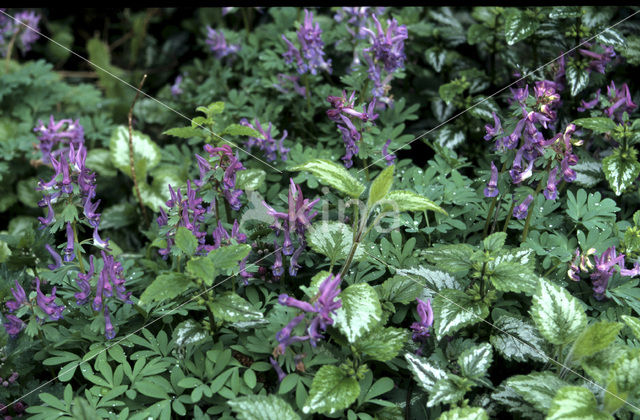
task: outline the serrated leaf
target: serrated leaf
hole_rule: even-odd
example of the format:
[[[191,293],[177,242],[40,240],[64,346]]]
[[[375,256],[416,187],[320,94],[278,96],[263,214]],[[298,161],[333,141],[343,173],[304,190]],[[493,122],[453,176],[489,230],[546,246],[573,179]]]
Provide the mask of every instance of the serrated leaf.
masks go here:
[[[186,127],[178,127],[172,128],[163,132],[162,134],[176,137],[180,138],[187,139],[195,137],[205,137],[206,135],[200,129],[195,127],[188,126]]]
[[[213,300],[208,305],[216,319],[228,322],[245,322],[252,321],[263,318],[263,314],[254,308],[250,303],[240,296],[232,292],[224,292],[226,293],[216,295]]]
[[[454,289],[461,290],[464,288],[455,277],[443,271],[435,270],[420,266],[407,269],[398,269],[397,272],[400,275],[405,276],[415,282],[419,279],[425,284],[424,293],[425,297],[430,298],[434,297],[435,292],[439,292],[445,289]],[[445,263],[440,266],[446,265]]]
[[[370,188],[369,195],[367,203],[367,207],[370,209],[379,201],[383,199],[389,191],[392,185],[393,181],[395,165],[390,165],[381,171],[381,173],[376,177],[372,183]]]
[[[640,382],[640,349],[636,349],[631,350],[627,350],[627,352],[616,360],[610,372],[606,389],[604,396],[604,405],[606,410],[610,412],[614,412],[624,405],[627,400],[632,397],[638,390]]]
[[[473,266],[471,260],[474,250],[470,245],[464,244],[454,244],[448,245],[436,246],[422,251],[422,255],[426,257],[427,261],[437,266],[450,272],[467,271]]]
[[[427,198],[410,191],[400,190],[395,190],[387,193],[385,199],[380,201],[384,211],[391,211],[391,210],[400,212],[405,211],[424,211],[429,210],[438,212],[447,215],[446,211]]]
[[[195,257],[190,259],[187,263],[186,268],[188,274],[201,280],[208,286],[212,285],[214,279],[217,273],[216,267],[212,261],[207,257]]]
[[[140,193],[143,204],[151,208],[154,212],[159,211],[160,208],[166,208],[166,200],[163,195],[161,190],[155,187],[150,185],[143,181],[138,183]],[[132,187],[132,193],[135,197],[136,195],[135,187]]]
[[[439,420],[489,420],[488,414],[483,408],[477,407],[458,407],[445,412],[439,417]]]
[[[381,297],[380,299],[395,303],[408,304],[414,302],[416,298],[420,296],[424,288],[423,282],[411,278],[399,276],[395,276],[384,281],[382,285],[374,286]]]
[[[334,317],[335,325],[347,338],[350,343],[355,343],[357,339],[376,327],[382,318],[382,310],[378,296],[373,287],[366,283],[360,283],[349,286],[340,293],[339,298],[342,302],[342,306],[336,312]]]
[[[316,373],[311,386],[308,397],[302,409],[305,414],[315,413],[326,414],[333,414],[338,411],[343,410],[350,406],[356,399],[360,393],[360,386],[358,382],[354,377],[348,376],[338,367],[331,365],[323,365]]]
[[[404,329],[389,327],[384,328],[378,327],[358,339],[354,345],[358,352],[366,356],[367,359],[383,362],[387,362],[397,356],[409,338],[409,332]]]
[[[266,172],[261,169],[249,169],[245,170],[237,171],[236,178],[236,182],[235,187],[236,189],[256,191],[263,185],[266,177]]]
[[[637,339],[640,340],[640,318],[630,316],[626,315],[622,315],[622,318],[628,327],[630,328]]]
[[[611,415],[598,410],[597,403],[595,397],[591,391],[583,387],[575,386],[567,386],[560,389],[554,398],[549,409],[547,416],[548,420],[603,420],[614,419]]]
[[[568,82],[570,88],[571,96],[575,96],[581,91],[586,88],[589,83],[589,73],[584,69],[578,69],[575,64],[570,62],[566,67],[565,75]]]
[[[466,389],[457,385],[451,378],[460,378],[455,375],[449,374],[448,373],[447,378],[438,380],[430,391],[427,407],[433,407],[438,404],[452,404],[463,399],[466,392]]]
[[[567,290],[548,281],[541,279],[537,293],[533,298],[533,304],[531,310],[531,316],[538,330],[545,339],[552,344],[561,345],[569,343],[576,339],[581,332],[585,328],[587,321],[584,309],[578,300],[570,294]]]
[[[405,358],[412,373],[414,378],[420,387],[430,393],[436,382],[447,377],[446,371],[436,366],[425,358],[409,353],[405,353]]]
[[[361,196],[365,189],[365,185],[355,178],[342,166],[325,159],[315,159],[289,169],[293,171],[306,171],[310,172],[319,179],[322,183],[334,188],[339,191],[352,197],[357,198]]]
[[[566,382],[549,372],[533,372],[526,375],[519,375],[513,376],[506,380],[506,385],[511,388],[526,401],[536,409],[544,413],[548,410],[551,403],[558,390],[567,385]]]
[[[235,414],[238,420],[298,420],[301,418],[295,412],[289,404],[280,398],[274,395],[252,395],[243,397],[227,402]]]
[[[187,290],[191,284],[191,280],[183,274],[177,273],[160,274],[145,290],[140,297],[140,304],[147,304],[156,301],[162,302],[166,300],[174,298]]]
[[[616,148],[612,154],[604,158],[602,162],[602,167],[604,175],[615,194],[619,196],[637,179],[640,172],[640,163],[637,159],[637,153],[634,148],[630,148],[624,153],[621,148]]]
[[[116,176],[117,174],[116,168],[114,167],[110,158],[110,151],[106,149],[98,148],[93,148],[88,151],[85,161],[86,167],[91,170],[96,172],[102,176]]]
[[[225,269],[230,269],[238,266],[239,261],[246,257],[252,249],[250,245],[246,244],[232,244],[215,249],[209,252],[207,256],[218,270]]]
[[[574,182],[579,185],[585,187],[593,187],[604,179],[602,168],[602,163],[598,161],[586,161],[582,159],[578,163],[571,168],[576,172],[576,178]]]
[[[463,291],[457,290],[445,289],[433,298],[434,325],[434,329],[437,339],[441,340],[445,335],[449,335],[467,326],[480,322],[488,316],[489,310],[487,304],[479,300],[474,300]]]
[[[346,260],[353,243],[353,232],[351,228],[344,223],[332,221],[313,223],[311,230],[307,230],[306,237],[307,241],[312,250],[329,258],[330,263]],[[356,261],[361,259],[364,255],[361,244],[355,250],[354,258]]]
[[[510,261],[501,262],[495,265],[496,260],[487,265],[489,269],[488,276],[495,289],[504,292],[509,292],[524,293],[530,296],[534,294],[537,288],[538,280],[538,276],[531,270],[518,262]]]
[[[489,343],[484,343],[480,345],[472,347],[463,351],[458,358],[458,363],[461,369],[461,375],[462,375],[468,378],[476,378],[484,376],[487,372],[492,362],[493,358],[491,346]]]
[[[133,129],[132,134],[132,143],[136,174],[138,181],[144,181],[147,172],[158,165],[161,159],[161,152],[159,146],[151,140],[149,136]],[[131,178],[131,170],[129,154],[129,135],[128,126],[120,125],[113,129],[110,141],[110,154],[113,165]]]
[[[485,251],[491,252],[495,252],[500,250],[504,246],[507,236],[506,232],[496,232],[486,237],[483,241],[483,247]]]
[[[619,32],[612,28],[606,28],[606,29],[598,33],[596,37],[596,42],[612,46],[617,48],[623,49],[626,45],[625,39]]]
[[[547,358],[544,355],[544,340],[540,336],[534,326],[524,320],[508,315],[502,315],[494,324],[497,330],[495,334],[491,335],[490,340],[495,349],[503,355],[506,359],[524,362],[528,359],[535,361],[546,362]]]
[[[601,321],[593,324],[587,327],[578,338],[573,345],[572,354],[574,359],[579,359],[590,356],[608,347],[616,338],[623,324],[617,322]]]
[[[617,128],[617,124],[609,118],[605,117],[592,117],[590,118],[584,118],[578,119],[573,121],[573,124],[580,126],[601,134],[613,132]]]
[[[505,18],[504,29],[505,27],[505,37],[508,45],[513,45],[518,42],[523,40],[534,34],[539,25],[538,21],[527,16],[520,10],[513,8],[506,9],[504,14]]]
[[[231,124],[224,129],[221,135],[242,136],[246,136],[258,138],[262,138],[263,137],[259,132],[254,129],[250,127],[238,124]]]
[[[194,254],[196,250],[198,245],[198,241],[194,234],[190,230],[185,227],[181,226],[177,228],[175,235],[175,246],[181,251],[185,254],[190,256]]]
[[[440,72],[443,65],[445,61],[447,55],[447,51],[440,49],[436,47],[430,47],[425,53],[425,57],[427,61],[436,71],[436,72]]]

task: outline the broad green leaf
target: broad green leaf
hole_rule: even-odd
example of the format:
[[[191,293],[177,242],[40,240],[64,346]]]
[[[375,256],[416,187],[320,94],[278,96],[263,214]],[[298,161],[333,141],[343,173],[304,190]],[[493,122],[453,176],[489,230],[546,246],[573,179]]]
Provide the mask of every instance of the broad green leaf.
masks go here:
[[[437,339],[441,340],[445,335],[449,335],[467,326],[480,322],[488,316],[489,310],[487,304],[482,301],[474,300],[464,292],[459,290],[445,289],[438,294],[433,300],[434,324],[434,329]]]
[[[400,212],[405,211],[424,211],[429,210],[438,212],[447,215],[446,211],[427,198],[410,191],[400,190],[395,190],[387,193],[385,197],[381,202],[383,206],[383,210],[388,211],[392,210]]]
[[[295,412],[289,404],[280,398],[274,395],[252,395],[243,397],[227,402],[235,414],[238,420],[298,420],[301,418]]]
[[[148,171],[152,169],[158,165],[161,159],[161,152],[159,146],[151,140],[149,136],[135,130],[132,130],[132,139],[133,151],[137,180],[140,182],[144,180]],[[114,166],[127,175],[131,177],[131,171],[129,151],[129,134],[128,127],[122,125],[118,125],[111,134],[110,145],[111,160]]]
[[[266,175],[265,171],[261,169],[249,169],[245,170],[237,171],[235,188],[243,190],[250,190],[254,191],[259,189],[264,183]]]
[[[209,334],[200,323],[190,319],[186,320],[177,325],[173,332],[173,338],[177,346],[185,346],[191,344],[196,344],[206,339]]]
[[[430,391],[427,407],[433,407],[439,404],[452,404],[463,399],[466,392],[466,387],[459,386],[457,382],[464,379],[452,374],[448,374],[447,378],[438,380]]]
[[[383,301],[389,301],[393,303],[398,303],[407,304],[415,302],[415,299],[421,296],[424,288],[423,280],[419,280],[412,278],[405,277],[398,275],[384,281],[382,285],[378,285],[374,287]]]
[[[209,307],[216,319],[228,322],[245,322],[252,321],[263,318],[263,314],[254,308],[250,303],[240,296],[232,292],[225,292],[214,297],[213,301],[209,303]]]
[[[181,226],[177,228],[175,236],[175,244],[177,248],[185,254],[190,256],[194,254],[196,250],[198,245],[198,241],[193,233],[188,229]]]
[[[499,262],[495,266],[495,260],[488,263],[488,276],[495,289],[504,292],[509,292],[524,293],[530,296],[536,292],[539,277],[531,270],[527,267],[518,262],[514,261]]]
[[[381,172],[374,180],[371,185],[368,199],[367,203],[367,207],[370,209],[379,201],[383,199],[389,191],[393,182],[393,180],[395,165],[391,165],[382,170]]]
[[[535,327],[528,322],[516,317],[508,315],[502,315],[494,324],[496,328],[490,338],[491,343],[497,351],[501,353],[506,359],[524,362],[528,359],[533,361],[546,362],[547,358],[545,357],[544,348],[545,343]]]
[[[613,132],[616,129],[617,125],[612,119],[605,117],[592,117],[590,118],[581,118],[573,121],[573,124],[577,125],[601,134]]]
[[[597,42],[604,44],[613,46],[617,49],[623,49],[626,45],[625,39],[619,32],[612,28],[606,28],[606,29],[598,33],[596,38]]]
[[[473,264],[471,260],[475,250],[469,245],[465,244],[454,244],[450,245],[436,246],[422,251],[422,255],[424,255],[429,262],[448,272],[465,272],[469,270]]]
[[[170,184],[175,191],[178,188],[186,185],[188,176],[188,170],[184,165],[164,164],[153,169],[150,174],[153,178],[152,189],[158,192],[165,202],[171,198],[169,188]]]
[[[493,358],[491,346],[488,342],[483,344],[469,348],[461,353],[458,358],[458,363],[461,369],[461,375],[472,379],[484,376],[487,372],[492,362]]]
[[[640,173],[640,163],[637,159],[637,153],[635,149],[631,148],[624,152],[620,148],[616,148],[612,154],[604,158],[602,162],[602,168],[605,176],[610,186],[616,195],[621,195],[628,187],[632,185]]]
[[[178,127],[172,128],[163,132],[162,134],[176,137],[180,138],[187,139],[195,137],[204,137],[206,136],[200,129],[195,127],[188,126],[186,127]]]
[[[531,316],[541,335],[549,342],[553,344],[560,345],[566,344],[575,340],[586,326],[587,321],[584,309],[578,300],[570,294],[567,290],[548,281],[541,279],[537,293],[533,298],[533,304],[531,310]]]
[[[619,322],[599,321],[587,327],[573,344],[572,355],[575,360],[590,356],[608,347],[616,338],[623,325]]]
[[[565,74],[570,88],[571,96],[575,96],[584,89],[586,88],[589,83],[589,73],[584,69],[578,69],[573,62],[569,62],[569,64],[567,64]]]
[[[347,338],[350,343],[355,343],[357,339],[376,327],[382,318],[382,310],[378,296],[373,287],[366,283],[358,283],[348,287],[340,293],[339,298],[342,302],[342,307],[337,310],[334,317],[335,325]]]
[[[104,176],[116,176],[117,174],[116,168],[114,167],[110,158],[110,151],[106,149],[100,148],[93,148],[87,152],[85,163],[87,168],[98,173],[99,175]]]
[[[247,256],[251,250],[251,246],[247,244],[232,244],[210,251],[207,256],[213,263],[216,269],[220,270],[233,268],[238,266],[238,262]]]
[[[259,132],[254,129],[250,127],[238,124],[231,124],[224,129],[221,135],[242,136],[246,136],[258,138],[264,138]]]
[[[139,180],[138,184],[141,197],[143,204],[151,208],[154,212],[158,211],[161,207],[166,209],[166,199],[163,195],[163,191],[155,186],[151,186],[144,181],[140,182]],[[135,187],[132,187],[132,194],[135,198],[136,194]]]
[[[398,269],[397,271],[398,275],[405,276],[413,282],[424,286],[423,295],[428,298],[434,297],[435,292],[439,292],[445,289],[455,289],[462,290],[463,288],[462,284],[454,277],[446,272],[427,268],[420,266],[415,268],[403,269]],[[446,264],[438,264],[441,266],[446,266]],[[436,253],[430,255],[436,256]]]
[[[195,257],[190,259],[187,263],[186,268],[188,274],[201,280],[208,286],[212,285],[214,279],[217,273],[216,267],[209,257]]]
[[[548,410],[554,397],[559,389],[567,385],[567,383],[550,372],[533,372],[526,375],[519,375],[513,376],[506,380],[506,385],[513,390],[536,409],[544,413]]]
[[[348,376],[337,366],[329,365],[323,365],[316,373],[311,386],[308,397],[302,409],[305,414],[315,413],[326,414],[333,414],[349,407],[357,398],[360,393],[360,386],[358,382],[354,377]]]
[[[453,81],[440,85],[438,91],[440,97],[445,103],[450,104],[455,98],[463,93],[465,89],[469,88],[469,83],[460,79],[454,79]]]
[[[428,63],[438,72],[440,72],[443,64],[444,64],[447,55],[447,51],[436,47],[433,47],[428,49],[425,53],[425,57]],[[481,27],[481,25],[477,25]]]
[[[523,40],[534,34],[539,25],[538,21],[526,15],[526,13],[515,8],[507,8],[504,13],[505,21],[504,25],[505,31],[505,37],[508,45],[513,45],[518,42]]]
[[[289,169],[292,171],[306,171],[310,172],[318,178],[322,183],[334,188],[339,191],[348,195],[354,198],[360,197],[365,189],[365,185],[355,178],[342,166],[325,159],[315,159]]]
[[[637,339],[640,340],[640,318],[630,316],[626,315],[622,315],[622,318],[629,328],[630,328]]]
[[[353,231],[349,226],[340,222],[328,221],[313,224],[311,229],[307,230],[306,237],[307,241],[312,250],[329,258],[329,261],[333,264],[337,262],[346,260],[353,243]],[[354,260],[359,260],[365,255],[360,244],[354,254]]]
[[[587,160],[581,159],[579,163],[571,168],[576,172],[576,178],[574,182],[578,185],[589,188],[593,187],[603,180],[604,176],[602,170],[602,163],[599,161]]]
[[[636,348],[628,351],[624,355],[618,358],[610,372],[606,389],[604,396],[604,404],[605,408],[608,412],[613,413],[625,404],[626,401],[634,396],[638,391],[640,387],[640,349]]]
[[[610,414],[599,411],[595,397],[591,391],[586,388],[577,386],[567,386],[560,389],[552,401],[547,416],[547,420],[603,420],[614,419]]]
[[[184,275],[179,273],[171,272],[173,273],[162,274],[156,277],[156,278],[145,290],[140,297],[140,304],[147,304],[156,301],[162,302],[175,297],[188,290],[191,284],[191,279]]]
[[[439,420],[489,420],[488,414],[483,408],[477,407],[458,407],[445,412],[439,417]]]
[[[491,252],[495,252],[500,250],[504,246],[507,236],[506,232],[496,232],[486,237],[483,241],[483,247],[485,251]]]
[[[579,364],[586,373],[598,383],[606,384],[608,380],[610,372],[614,365],[616,360],[625,355],[627,350],[626,346],[615,342],[603,350],[602,350],[590,356],[585,357],[577,361]]]
[[[378,327],[358,339],[354,345],[358,353],[364,354],[367,359],[385,362],[390,360],[397,356],[402,349],[404,345],[409,339],[409,332],[405,329],[389,327]]]
[[[405,353],[405,358],[412,373],[414,378],[420,387],[425,391],[430,392],[434,386],[439,380],[447,378],[447,374],[446,371],[436,366],[431,362],[425,358],[409,353]]]
[[[331,273],[328,271],[323,270],[312,277],[309,286],[300,285],[300,289],[310,298],[313,298],[318,294],[320,285]]]
[[[23,204],[28,207],[34,208],[38,208],[37,204],[42,198],[42,193],[36,190],[36,186],[38,185],[38,179],[34,177],[29,177],[31,178],[22,179],[16,183],[16,191],[19,201]]]

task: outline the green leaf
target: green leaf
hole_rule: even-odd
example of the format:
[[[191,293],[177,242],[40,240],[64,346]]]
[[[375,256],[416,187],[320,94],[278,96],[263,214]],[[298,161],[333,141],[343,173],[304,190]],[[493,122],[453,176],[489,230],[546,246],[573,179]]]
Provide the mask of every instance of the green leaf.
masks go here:
[[[534,294],[537,288],[538,281],[538,277],[532,270],[518,262],[514,261],[499,262],[495,267],[495,260],[487,264],[488,270],[488,276],[495,289],[504,292],[509,292],[524,293],[530,296]]]
[[[427,392],[431,392],[432,389],[439,380],[447,378],[447,374],[446,371],[436,366],[425,358],[409,353],[405,353],[405,358],[408,364],[409,369],[412,373],[414,378],[420,387]]]
[[[156,277],[156,278],[145,290],[140,297],[140,304],[147,304],[155,301],[162,302],[166,300],[171,299],[185,292],[192,284],[191,279],[180,273],[171,272],[173,273],[162,274]]]
[[[338,367],[331,365],[324,365],[316,373],[311,386],[308,397],[302,410],[306,414],[314,413],[327,414],[333,414],[338,411],[348,408],[357,398],[360,393],[360,386],[358,382],[354,377],[348,376]]]
[[[578,300],[570,294],[567,290],[545,280],[540,279],[538,291],[533,298],[533,304],[531,310],[531,316],[536,326],[541,334],[548,342],[558,345],[563,345],[574,341],[586,326],[587,321],[584,309]]]
[[[298,420],[301,418],[295,412],[289,404],[280,398],[274,395],[251,395],[226,402],[230,405],[238,420]]]
[[[254,129],[250,127],[238,124],[231,124],[224,129],[221,135],[242,136],[246,136],[258,138],[264,138],[259,132]]]
[[[383,301],[388,301],[394,303],[408,304],[414,302],[416,298],[422,294],[424,287],[423,283],[415,279],[401,276],[394,276],[384,281],[382,285],[374,286]]]
[[[604,396],[604,407],[608,412],[613,413],[625,404],[625,402],[634,396],[638,391],[640,387],[640,349],[636,348],[632,350],[629,350],[622,356],[617,359],[609,373],[609,377],[608,382]]]
[[[289,169],[292,171],[306,171],[310,172],[318,178],[322,183],[332,187],[339,191],[348,195],[354,198],[360,197],[365,189],[365,185],[355,178],[342,166],[325,159],[315,159]]]
[[[239,261],[246,257],[251,250],[251,246],[247,244],[232,244],[210,251],[207,256],[218,270],[236,268]]]
[[[250,303],[240,296],[232,292],[226,292],[222,294],[216,295],[212,302],[208,304],[214,316],[217,319],[228,322],[243,322],[252,321],[263,318],[263,314],[254,308]]]
[[[598,33],[596,38],[597,42],[616,47],[616,49],[624,49],[626,43],[624,37],[617,31],[611,28],[606,28],[606,29]]]
[[[567,190],[567,213],[576,223],[580,223],[590,230],[597,228],[604,230],[608,228],[612,222],[615,222],[615,213],[621,209],[616,206],[616,201],[609,198],[601,199],[601,192],[589,193],[588,196],[584,189],[579,189],[575,196],[571,191]]]
[[[495,349],[503,355],[506,359],[524,362],[528,359],[533,361],[546,362],[547,359],[543,350],[545,343],[538,333],[535,327],[528,322],[516,317],[508,315],[501,315],[494,324],[496,328],[495,333],[491,335],[490,340]]]
[[[640,318],[630,316],[626,315],[622,315],[622,318],[629,328],[630,328],[637,339],[640,340]]]
[[[536,409],[544,413],[548,410],[554,397],[559,389],[567,385],[566,382],[549,372],[533,372],[526,375],[519,375],[513,376],[506,380],[506,385],[511,388],[526,401],[532,405]]]
[[[589,83],[589,73],[584,69],[578,69],[573,62],[568,62],[570,63],[566,66],[566,70],[565,74],[570,88],[571,96],[575,96],[581,91],[586,88]]]
[[[355,343],[358,338],[375,328],[382,318],[382,310],[378,296],[373,287],[366,283],[358,283],[348,287],[340,293],[339,298],[342,302],[342,307],[337,310],[334,317],[335,326],[346,336],[350,343]]]
[[[567,386],[560,389],[552,401],[547,417],[548,420],[603,420],[614,419],[611,415],[598,410],[597,403],[595,397],[591,391],[583,387],[575,386]]]
[[[138,185],[141,197],[143,204],[151,208],[154,212],[158,211],[161,207],[166,209],[166,200],[163,195],[161,190],[155,186],[151,186],[144,181],[141,183],[139,179]],[[135,197],[136,194],[135,187],[132,187],[132,193]]]
[[[443,64],[444,64],[447,55],[447,51],[437,47],[433,47],[428,49],[425,53],[425,57],[428,63],[438,72],[440,72]]]
[[[405,211],[424,211],[429,210],[438,212],[447,215],[446,211],[427,198],[409,191],[399,190],[395,190],[388,193],[382,202],[384,211],[389,211],[391,210],[400,212]]]
[[[162,134],[176,137],[180,138],[187,139],[195,137],[207,137],[200,129],[195,127],[188,126],[186,127],[178,127],[172,128],[163,132]]]
[[[469,348],[462,352],[458,358],[458,363],[461,369],[461,375],[472,379],[481,377],[485,375],[492,362],[493,357],[490,343],[483,343],[483,344]]]
[[[314,223],[306,234],[307,242],[314,252],[324,255],[329,258],[330,263],[334,264],[339,261],[345,261],[353,243],[353,230],[347,225],[340,222],[330,221]],[[356,261],[361,259],[364,255],[361,244],[355,251],[354,258]]]
[[[331,274],[329,271],[323,270],[314,275],[311,280],[309,286],[300,285],[300,289],[310,298],[315,297],[319,292],[319,287],[322,282]]]
[[[504,13],[505,19],[504,27],[505,29],[505,37],[508,45],[513,45],[518,42],[523,40],[534,34],[539,25],[538,21],[527,16],[521,11],[515,8],[507,8]]]
[[[429,262],[448,272],[465,272],[469,270],[473,264],[471,260],[475,250],[470,245],[464,244],[453,244],[451,245],[446,245],[436,246],[423,251],[422,253]]]
[[[266,172],[261,169],[249,169],[245,170],[237,171],[235,188],[237,189],[254,191],[259,189],[265,182]]]
[[[483,241],[483,247],[485,251],[491,252],[495,252],[500,250],[504,246],[507,236],[506,232],[496,232],[486,237]]]
[[[93,148],[87,152],[86,160],[85,161],[86,167],[102,176],[116,176],[117,174],[116,168],[113,165],[110,156],[110,151],[106,149],[98,148]]]
[[[464,292],[459,290],[445,289],[435,296],[433,301],[434,323],[434,329],[437,339],[441,340],[445,335],[449,335],[467,326],[481,321],[487,317],[489,313],[489,308],[485,302],[478,300],[474,300]]]
[[[357,352],[365,355],[367,359],[383,362],[387,362],[397,356],[409,338],[409,332],[405,329],[389,327],[378,327],[358,339],[354,345]]]
[[[477,407],[458,407],[445,412],[439,417],[439,420],[489,420],[488,414],[483,408]]]
[[[159,146],[151,140],[149,136],[137,131],[133,130],[132,135],[133,152],[134,158],[136,175],[139,182],[144,180],[148,171],[158,165],[161,159],[161,152]],[[131,177],[131,170],[129,152],[129,135],[128,126],[120,125],[113,129],[110,141],[110,146],[111,160],[114,166],[130,177]]]
[[[442,379],[438,380],[430,391],[429,399],[427,403],[427,407],[433,407],[438,404],[452,404],[463,399],[466,392],[465,387],[459,385],[458,383],[461,378],[452,374],[448,374],[446,379]]]
[[[621,148],[616,148],[612,154],[604,158],[602,162],[602,167],[605,177],[615,194],[619,196],[629,187],[630,187],[637,178],[640,173],[640,163],[637,159],[637,153],[634,148],[630,148],[624,153]]]
[[[469,85],[460,79],[456,79],[450,82],[440,85],[438,91],[440,97],[445,103],[450,104],[457,96],[461,95],[464,91]]]
[[[368,199],[367,203],[367,207],[370,209],[379,201],[383,199],[389,191],[393,182],[393,180],[395,165],[391,165],[382,170],[381,172],[374,180],[371,185]]]
[[[617,124],[611,119],[607,117],[592,117],[590,118],[581,118],[573,121],[573,124],[580,126],[601,134],[613,132],[617,128]]]
[[[177,248],[185,254],[189,256],[194,254],[196,250],[198,245],[198,241],[193,233],[188,229],[181,226],[177,228],[175,236],[175,244]]]
[[[616,338],[623,325],[619,322],[599,321],[587,327],[573,344],[572,355],[575,360],[590,356],[608,347]]]
[[[463,288],[462,284],[454,277],[446,272],[427,268],[420,266],[415,268],[403,269],[398,269],[397,271],[398,275],[409,277],[414,284],[417,283],[420,285],[424,284],[424,292],[427,297],[432,297],[435,292],[439,292],[445,289],[455,289],[462,290]],[[437,256],[437,253],[429,254],[436,258],[440,258],[444,255]],[[438,260],[443,262],[440,266],[446,266],[446,264],[443,260]],[[453,260],[455,256],[448,254]],[[449,267],[455,267],[455,265]]]
[[[187,263],[186,268],[188,274],[201,280],[208,286],[212,285],[217,271],[215,266],[211,259],[207,257],[195,257],[190,259]]]

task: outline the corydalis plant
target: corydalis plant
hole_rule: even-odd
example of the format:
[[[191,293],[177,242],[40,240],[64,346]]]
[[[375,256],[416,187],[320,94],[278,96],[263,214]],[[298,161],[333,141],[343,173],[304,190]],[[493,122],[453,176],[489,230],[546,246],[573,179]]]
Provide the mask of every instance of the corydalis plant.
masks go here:
[[[283,143],[288,134],[286,130],[284,130],[283,135],[279,141],[273,138],[271,133],[272,129],[272,123],[268,122],[268,127],[266,131],[262,127],[257,118],[254,121],[255,126],[250,124],[244,117],[240,122],[240,124],[254,129],[263,136],[259,138],[255,137],[249,137],[249,140],[245,144],[248,149],[250,149],[254,146],[256,146],[265,153],[266,161],[273,162],[277,160],[277,155],[279,154],[282,161],[287,161],[287,155],[290,149],[284,147]]]
[[[216,58],[220,59],[229,55],[237,53],[240,49],[240,45],[228,45],[225,37],[222,31],[217,31],[207,25],[207,37],[205,42],[209,47],[211,52],[213,52]]]
[[[32,44],[41,36],[34,31],[39,31],[39,22],[42,16],[32,11],[22,11],[15,15],[15,21],[7,17],[3,14],[0,14],[0,54],[4,57],[11,52],[7,51],[12,42],[19,47],[23,54],[30,51]],[[6,9],[2,8],[0,10],[4,11]],[[36,30],[29,29],[30,27]]]
[[[313,21],[313,13],[306,9],[304,21],[297,32],[297,36],[300,48],[297,48],[283,33],[282,38],[286,43],[288,50],[282,55],[287,64],[295,63],[298,73],[303,74],[308,72],[316,76],[318,70],[331,72],[331,59],[324,60],[325,54],[323,48],[324,44],[321,38],[322,31],[318,23]]]
[[[47,316],[49,320],[56,321],[62,318],[65,306],[56,304],[56,287],[53,287],[50,295],[46,296],[41,290],[41,284],[40,280],[37,276],[35,279],[36,285],[36,297],[34,302],[28,299],[24,290],[17,280],[15,282],[15,288],[10,289],[15,300],[9,300],[5,304],[11,315],[4,315],[6,320],[4,325],[7,332],[11,337],[16,337],[25,326],[25,322],[12,313],[19,311],[24,306],[28,307],[32,312],[36,319],[42,324]]]

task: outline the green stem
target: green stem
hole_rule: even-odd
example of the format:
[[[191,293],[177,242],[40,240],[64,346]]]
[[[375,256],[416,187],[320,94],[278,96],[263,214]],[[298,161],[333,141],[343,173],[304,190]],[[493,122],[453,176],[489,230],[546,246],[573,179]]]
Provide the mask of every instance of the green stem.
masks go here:
[[[512,200],[512,204],[511,205],[508,214],[507,212],[507,217],[504,224],[502,231],[502,232],[506,232],[508,227],[508,223],[509,223],[513,213],[513,210],[515,206],[515,200]]]
[[[353,242],[347,258],[345,263],[341,270],[339,276],[343,277],[348,270],[351,264],[357,248],[362,237],[362,234],[366,226],[367,221],[368,217],[363,217],[359,225],[357,233]],[[368,208],[366,212],[368,214]]]
[[[7,72],[8,74],[10,60],[11,58],[13,47],[17,38],[19,34],[24,28],[24,26],[20,26],[18,30],[14,34],[10,40],[7,47],[7,51],[5,61],[5,72]]]
[[[312,114],[311,97],[311,93],[310,86],[308,78],[308,74],[305,73],[303,76],[303,79],[306,91],[306,96],[307,108],[309,113]]]
[[[485,294],[485,281],[484,276],[486,269],[487,263],[486,260],[483,264],[481,271],[480,280],[480,295],[484,300]]]
[[[83,264],[82,255],[79,250],[79,246],[77,247],[74,246],[75,250],[76,257],[77,257],[80,270],[83,274],[85,273],[85,269]],[[79,244],[77,232],[76,222],[75,219],[72,223],[72,227],[74,236],[74,243]]]
[[[532,207],[531,211],[528,211],[522,236],[522,239],[521,241],[523,244],[526,240],[529,230],[530,224],[530,220],[534,209]],[[532,204],[535,203],[535,200],[542,189],[543,185],[543,181],[539,181],[539,182],[534,193],[534,199],[532,203]],[[547,165],[546,171],[548,172],[550,165]]]
[[[498,196],[497,196],[492,199],[487,215],[485,225],[483,231],[483,238],[486,238],[488,231],[489,226],[492,219],[493,212],[496,206],[497,200],[498,200]]]

